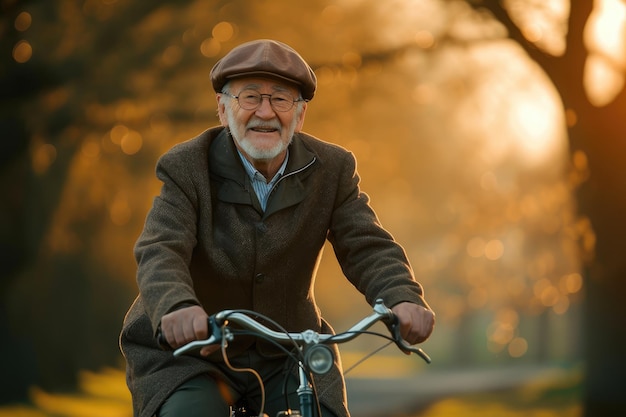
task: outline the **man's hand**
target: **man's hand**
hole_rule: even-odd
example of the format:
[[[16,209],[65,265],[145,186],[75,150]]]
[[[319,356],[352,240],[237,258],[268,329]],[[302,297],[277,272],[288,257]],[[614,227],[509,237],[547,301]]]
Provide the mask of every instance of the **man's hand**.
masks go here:
[[[435,322],[435,315],[432,311],[414,303],[402,302],[391,308],[393,312],[398,318],[400,326],[400,334],[405,341],[412,345],[423,342],[430,336],[434,328]]]
[[[176,310],[163,316],[161,320],[161,330],[163,335],[170,346],[175,349],[195,340],[200,340],[208,338],[208,315],[201,306],[191,306]],[[216,345],[204,346],[200,351],[200,355],[207,356],[221,348]]]

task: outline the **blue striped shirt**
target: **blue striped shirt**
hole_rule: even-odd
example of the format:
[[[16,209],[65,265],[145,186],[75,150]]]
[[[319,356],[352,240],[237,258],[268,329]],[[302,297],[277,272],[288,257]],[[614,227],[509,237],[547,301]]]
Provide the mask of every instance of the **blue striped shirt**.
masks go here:
[[[271,190],[280,178],[284,174],[289,156],[289,152],[288,150],[284,161],[275,175],[268,183],[267,180],[245,157],[238,149],[239,155],[246,171],[251,181],[252,186],[263,210],[265,211]]]

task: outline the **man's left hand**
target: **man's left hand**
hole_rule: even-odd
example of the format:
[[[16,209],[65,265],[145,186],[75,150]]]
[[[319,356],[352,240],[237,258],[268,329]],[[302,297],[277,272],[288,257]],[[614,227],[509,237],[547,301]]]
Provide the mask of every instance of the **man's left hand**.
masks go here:
[[[398,318],[400,326],[400,332],[403,339],[407,342],[412,345],[424,342],[431,334],[434,328],[435,322],[435,314],[430,310],[422,306],[408,302],[402,302],[391,308],[393,312]]]

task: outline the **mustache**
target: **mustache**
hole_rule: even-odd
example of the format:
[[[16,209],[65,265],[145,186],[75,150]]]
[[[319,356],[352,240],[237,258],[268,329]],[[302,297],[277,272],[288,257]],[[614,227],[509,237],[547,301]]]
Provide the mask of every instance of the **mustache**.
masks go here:
[[[258,128],[282,130],[282,126],[280,122],[281,121],[275,120],[277,119],[267,121],[263,120],[260,120],[256,119],[258,120],[252,120],[246,125],[246,129]]]

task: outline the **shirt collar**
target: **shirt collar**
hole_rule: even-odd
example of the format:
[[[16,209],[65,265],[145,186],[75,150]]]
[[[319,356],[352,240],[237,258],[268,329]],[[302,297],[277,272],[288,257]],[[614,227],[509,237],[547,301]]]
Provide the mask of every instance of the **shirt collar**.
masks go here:
[[[237,151],[242,162],[245,170],[251,180],[259,179],[263,178],[266,182],[267,181],[263,175],[259,172],[245,156],[237,148]],[[286,168],[289,157],[289,149],[287,149],[287,153],[283,162],[275,175],[268,184],[272,184],[276,181],[283,175]]]

